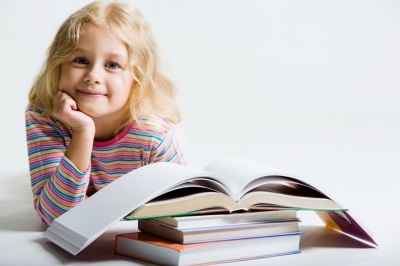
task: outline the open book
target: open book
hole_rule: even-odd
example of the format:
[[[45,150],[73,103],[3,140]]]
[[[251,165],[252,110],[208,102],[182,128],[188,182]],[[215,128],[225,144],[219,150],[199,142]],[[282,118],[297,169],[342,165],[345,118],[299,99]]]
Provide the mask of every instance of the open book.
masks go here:
[[[188,215],[214,208],[219,209],[223,208],[231,211],[248,210],[252,208],[293,209],[297,210],[306,209],[315,210],[328,226],[346,233],[369,243],[376,244],[365,230],[348,214],[344,208],[316,188],[294,176],[271,168],[265,165],[239,158],[224,158],[210,164],[203,170],[166,162],[151,164],[132,171],[124,175],[93,195],[77,206],[56,219],[44,234],[44,236],[71,253],[75,255],[92,242],[116,222],[128,215],[132,219],[161,216]]]
[[[267,167],[248,160],[230,158],[230,159],[221,160],[208,165],[204,170],[210,173],[199,173],[198,178],[193,178],[185,182],[177,184],[166,192],[148,202],[127,216],[128,219],[138,219],[149,218],[157,216],[167,216],[184,214],[212,208],[222,208],[232,212],[242,210],[248,210],[253,207],[260,208],[278,208],[282,207],[296,209],[329,210],[345,210],[340,205],[312,186],[295,178],[291,175]]]

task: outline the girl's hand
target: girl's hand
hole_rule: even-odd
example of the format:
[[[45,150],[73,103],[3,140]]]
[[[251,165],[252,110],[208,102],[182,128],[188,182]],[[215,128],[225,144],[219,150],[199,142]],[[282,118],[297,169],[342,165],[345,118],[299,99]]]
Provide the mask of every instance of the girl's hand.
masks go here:
[[[79,111],[75,100],[67,94],[60,91],[54,97],[54,106],[52,115],[68,126],[72,128],[73,136],[69,145],[65,153],[66,157],[82,172],[88,171],[90,165],[90,161],[94,137],[95,131],[95,126],[94,121],[91,117],[80,111]]]
[[[91,132],[94,136],[95,127],[93,119],[89,116],[82,112],[78,110],[76,102],[67,94],[63,92],[59,91],[54,97],[54,106],[53,110],[52,115],[70,127],[71,127],[74,133],[81,132]]]

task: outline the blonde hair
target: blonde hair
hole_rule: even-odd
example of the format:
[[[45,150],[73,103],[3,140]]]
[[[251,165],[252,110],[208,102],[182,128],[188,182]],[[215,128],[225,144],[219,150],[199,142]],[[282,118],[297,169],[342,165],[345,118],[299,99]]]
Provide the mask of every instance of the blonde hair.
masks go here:
[[[49,115],[53,109],[53,97],[59,90],[59,83],[61,72],[61,66],[65,60],[74,50],[84,32],[84,27],[88,23],[107,28],[117,35],[126,46],[128,51],[131,69],[134,79],[131,89],[131,94],[127,103],[127,111],[123,126],[132,121],[139,122],[139,118],[144,117],[159,116],[171,123],[176,123],[180,121],[180,115],[174,97],[177,89],[171,79],[164,74],[161,68],[161,62],[156,44],[152,35],[150,27],[138,9],[128,4],[117,2],[96,1],[75,12],[62,24],[48,50],[46,60],[29,93],[29,102],[33,107],[41,109]]]

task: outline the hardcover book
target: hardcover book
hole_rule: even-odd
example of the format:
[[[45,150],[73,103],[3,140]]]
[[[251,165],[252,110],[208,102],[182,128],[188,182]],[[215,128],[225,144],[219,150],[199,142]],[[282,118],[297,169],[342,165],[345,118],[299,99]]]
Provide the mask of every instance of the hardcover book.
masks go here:
[[[140,232],[138,233],[122,234],[116,236],[115,249],[115,253],[127,257],[159,265],[188,265],[218,263],[225,263],[230,262],[264,258],[274,256],[286,255],[299,253],[299,244],[302,233],[297,232],[267,237],[262,237],[225,241],[210,242],[184,245],[176,243],[154,236]]]
[[[138,225],[138,229],[143,232],[158,236],[177,243],[186,244],[206,242],[240,239],[255,237],[261,237],[270,236],[294,232],[298,232],[299,230],[298,221],[286,221],[264,222],[257,222],[234,224],[229,225],[197,228],[179,229],[157,222],[146,220],[139,220]]]

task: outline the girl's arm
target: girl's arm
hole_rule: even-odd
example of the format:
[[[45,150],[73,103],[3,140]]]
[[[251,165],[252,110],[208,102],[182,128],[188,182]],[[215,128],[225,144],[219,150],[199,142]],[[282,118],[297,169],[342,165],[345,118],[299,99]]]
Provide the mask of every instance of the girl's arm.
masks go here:
[[[29,109],[26,112],[26,129],[29,161],[32,190],[33,194],[34,206],[39,216],[45,224],[50,225],[53,220],[75,206],[84,200],[89,182],[90,174],[90,159],[93,142],[90,131],[79,131],[70,138],[70,133],[65,126],[58,121],[51,119],[37,111]]]
[[[29,109],[26,112],[26,132],[30,173],[34,207],[39,216],[45,224],[50,225],[54,219],[61,215],[84,200],[88,184],[90,170],[81,171],[64,155],[67,149],[67,145],[70,141],[69,135],[67,129],[59,125],[39,112]]]

